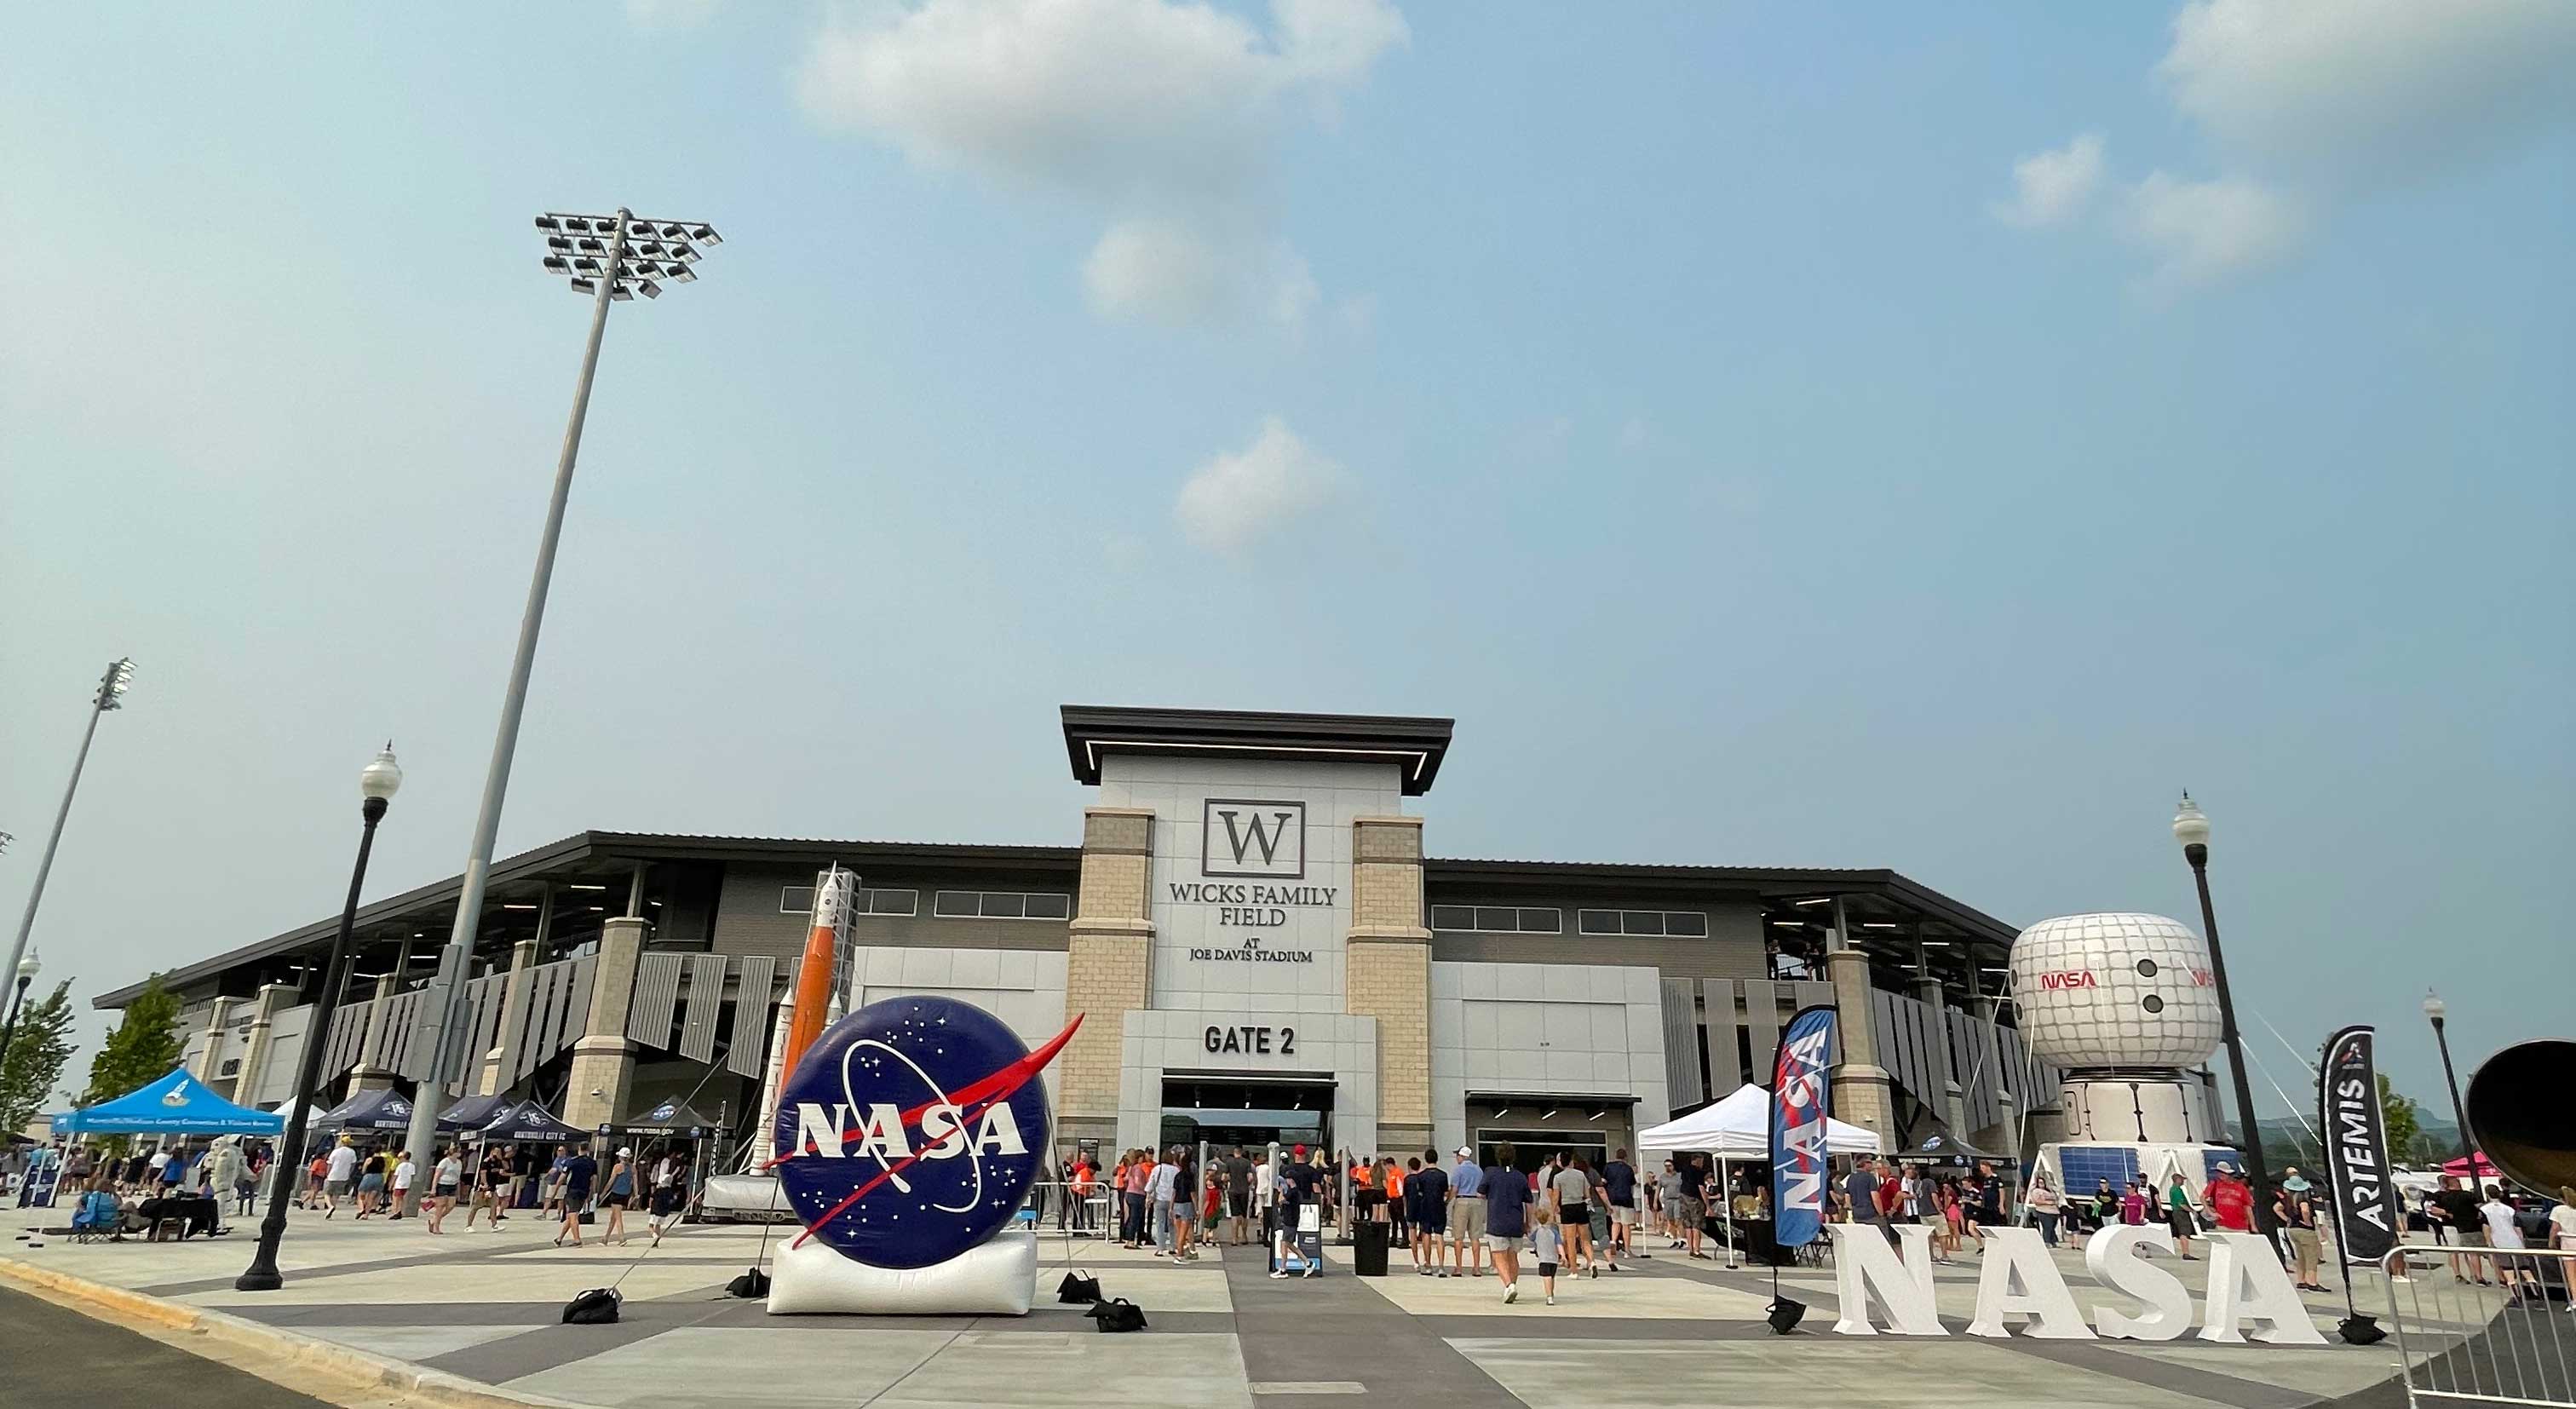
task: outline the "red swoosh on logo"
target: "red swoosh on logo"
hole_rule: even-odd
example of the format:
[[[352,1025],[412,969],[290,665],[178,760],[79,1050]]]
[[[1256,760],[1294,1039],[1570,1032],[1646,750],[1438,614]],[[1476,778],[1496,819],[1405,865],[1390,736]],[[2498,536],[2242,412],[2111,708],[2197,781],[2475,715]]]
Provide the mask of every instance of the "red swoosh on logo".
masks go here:
[[[1011,1097],[1055,1057],[1080,1027],[1084,1015],[1078,1014],[1060,1034],[1026,1056],[949,1095],[946,1101],[931,1100],[902,1113],[900,1122],[908,1130],[918,1126],[925,1114],[943,1104],[959,1109],[961,1125]],[[918,1151],[886,1167],[829,1210],[813,1220],[789,1246],[800,1246],[822,1226],[924,1156]],[[763,1169],[768,1169],[805,1153],[799,1149],[773,1158]],[[843,1132],[843,1141],[864,1136],[864,1127]]]

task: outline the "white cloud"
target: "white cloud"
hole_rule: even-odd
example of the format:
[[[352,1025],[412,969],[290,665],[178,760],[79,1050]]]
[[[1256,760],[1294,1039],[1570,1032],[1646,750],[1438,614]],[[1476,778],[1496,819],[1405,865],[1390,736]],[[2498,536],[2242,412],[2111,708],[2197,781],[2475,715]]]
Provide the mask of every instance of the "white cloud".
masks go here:
[[[2084,133],[2074,138],[2063,148],[2041,152],[2018,161],[2013,168],[2016,194],[2014,201],[1993,206],[1994,215],[2009,224],[2028,227],[2063,225],[2083,213],[2101,184],[2105,173],[2104,140],[2099,133]]]
[[[1281,531],[1330,504],[1347,490],[1350,478],[1340,464],[1305,445],[1278,416],[1267,417],[1252,444],[1240,452],[1220,453],[1191,475],[1180,490],[1173,512],[1187,537],[1198,546],[1214,552],[1232,553]]]
[[[2551,113],[2576,112],[2576,85],[2566,77],[2576,58],[2576,7],[2561,0],[2193,0],[2176,16],[2171,49],[2155,70],[2181,111],[2204,129],[2234,161],[2299,172],[2340,183],[2366,184],[2474,161],[2541,125]]]
[[[2215,171],[2205,180],[2154,172],[2127,190],[2114,226],[2156,259],[2151,282],[2166,289],[2215,282],[2289,257],[2338,204],[2363,191],[2452,173],[2493,159],[2549,124],[2576,112],[2576,85],[2564,77],[2576,63],[2576,4],[2561,0],[2188,0],[2175,15],[2171,45],[2154,72],[2178,112],[2208,140]],[[2035,226],[2070,223],[2104,179],[2100,145],[2081,137],[2067,148],[2025,159],[2015,166],[2017,199],[1995,212],[2010,222]]]
[[[969,172],[1006,188],[1055,195],[1100,210],[1110,224],[1085,264],[1085,285],[1093,306],[1107,315],[1202,323],[1251,316],[1298,323],[1320,297],[1311,275],[1272,230],[1269,181],[1274,141],[1300,115],[1328,115],[1335,95],[1362,80],[1379,57],[1410,39],[1404,19],[1386,0],[1274,0],[1269,32],[1231,13],[1184,0],[926,0],[835,11],[796,74],[799,99],[816,121],[888,142],[925,167]]]
[[[2308,222],[2297,200],[2255,181],[2231,178],[2197,182],[2180,179],[2156,170],[2130,191],[2121,226],[2125,235],[2153,252],[2157,263],[2151,282],[2166,290],[2207,284],[2274,263],[2295,249]]]

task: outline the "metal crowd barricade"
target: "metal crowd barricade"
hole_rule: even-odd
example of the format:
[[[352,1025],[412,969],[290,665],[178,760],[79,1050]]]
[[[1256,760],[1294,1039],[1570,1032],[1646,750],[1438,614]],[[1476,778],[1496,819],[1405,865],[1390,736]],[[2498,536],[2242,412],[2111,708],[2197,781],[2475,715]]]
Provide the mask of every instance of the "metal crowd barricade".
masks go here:
[[[2465,1402],[2538,1406],[2549,1409],[2576,1405],[2576,1314],[2570,1314],[2570,1275],[2576,1272],[2576,1250],[2491,1250],[2479,1247],[2410,1245],[2392,1256],[2403,1276],[2387,1278],[2392,1326],[2410,1405]]]

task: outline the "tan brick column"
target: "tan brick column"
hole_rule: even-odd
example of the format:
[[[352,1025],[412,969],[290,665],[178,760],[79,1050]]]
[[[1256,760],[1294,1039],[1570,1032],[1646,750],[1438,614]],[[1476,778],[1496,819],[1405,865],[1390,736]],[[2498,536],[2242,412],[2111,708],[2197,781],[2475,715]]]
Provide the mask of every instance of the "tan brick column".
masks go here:
[[[1826,959],[1827,977],[1833,988],[1842,1061],[1830,1070],[1832,1117],[1870,1129],[1880,1137],[1884,1151],[1892,1153],[1899,1149],[1890,1075],[1878,1060],[1871,981],[1867,955],[1849,945],[1843,906],[1838,898],[1834,903]]]
[[[1097,807],[1086,809],[1078,909],[1070,927],[1066,1005],[1068,1015],[1083,1014],[1083,1025],[1059,1059],[1059,1139],[1067,1143],[1086,1137],[1099,1139],[1105,1152],[1115,1146],[1120,1097],[1120,1063],[1125,1012],[1148,1007],[1152,935],[1150,886],[1154,814],[1146,809]]]
[[[262,986],[255,1000],[252,1019],[245,1032],[244,1054],[229,1098],[244,1106],[254,1106],[273,1043],[273,1026],[276,1015],[296,989],[290,984],[272,983]]]
[[[1358,817],[1353,820],[1352,927],[1348,936],[1345,973],[1346,1011],[1375,1018],[1378,1037],[1378,1149],[1411,1150],[1429,1146],[1431,1128],[1428,967],[1431,937],[1422,908],[1422,818],[1406,816]]]
[[[625,1033],[641,951],[649,922],[637,916],[607,919],[601,931],[593,977],[594,987],[584,1036],[576,1041],[562,1117],[568,1125],[587,1132],[614,1120],[625,1105],[636,1062],[636,1046]]]
[[[197,1056],[193,1072],[200,1084],[209,1086],[218,1079],[220,1053],[226,1037],[226,1026],[236,999],[219,996],[212,1001],[204,1045]]]

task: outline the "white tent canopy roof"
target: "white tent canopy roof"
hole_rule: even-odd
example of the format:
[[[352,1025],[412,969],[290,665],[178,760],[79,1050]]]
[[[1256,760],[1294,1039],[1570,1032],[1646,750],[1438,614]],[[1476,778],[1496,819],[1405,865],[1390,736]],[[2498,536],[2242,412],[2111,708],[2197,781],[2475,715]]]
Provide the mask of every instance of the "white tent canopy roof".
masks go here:
[[[1640,1132],[1637,1137],[1640,1152],[1704,1151],[1736,1158],[1768,1159],[1769,1155],[1769,1090],[1749,1082],[1715,1104],[1669,1122]],[[1828,1118],[1827,1152],[1834,1155],[1879,1154],[1883,1147],[1878,1137],[1868,1129]]]

